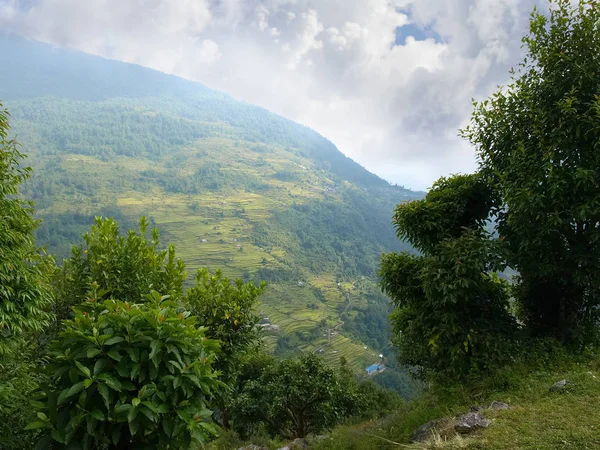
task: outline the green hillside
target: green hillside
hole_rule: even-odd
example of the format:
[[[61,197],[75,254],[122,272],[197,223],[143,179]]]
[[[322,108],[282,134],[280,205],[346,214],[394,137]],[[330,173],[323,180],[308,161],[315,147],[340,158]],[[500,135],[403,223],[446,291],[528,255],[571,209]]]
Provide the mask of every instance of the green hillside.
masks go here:
[[[198,267],[221,268],[228,276],[269,281],[269,288],[263,297],[260,312],[282,330],[267,337],[267,346],[278,354],[318,351],[328,363],[337,364],[343,355],[357,371],[376,361],[380,352],[387,354],[388,304],[375,282],[380,253],[409,248],[398,242],[390,219],[395,204],[422,195],[387,183],[340,153],[332,143],[308,128],[195,83],[141,67],[56,48],[10,35],[0,35],[0,51],[11,63],[0,70],[0,98],[11,113],[11,123],[35,172],[23,193],[34,200],[42,223],[37,240],[60,258],[67,256],[71,247],[89,227],[95,214],[116,217],[123,227],[134,227],[142,214],[161,230],[162,242],[173,242],[192,275]]]

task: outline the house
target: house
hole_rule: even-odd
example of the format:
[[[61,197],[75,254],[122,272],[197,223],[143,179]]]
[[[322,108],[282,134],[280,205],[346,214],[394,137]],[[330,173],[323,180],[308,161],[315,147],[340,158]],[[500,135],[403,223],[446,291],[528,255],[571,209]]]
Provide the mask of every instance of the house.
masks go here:
[[[366,371],[369,376],[372,376],[377,374],[380,373],[385,370],[385,366],[381,363],[375,363],[377,364],[373,364],[366,368]]]

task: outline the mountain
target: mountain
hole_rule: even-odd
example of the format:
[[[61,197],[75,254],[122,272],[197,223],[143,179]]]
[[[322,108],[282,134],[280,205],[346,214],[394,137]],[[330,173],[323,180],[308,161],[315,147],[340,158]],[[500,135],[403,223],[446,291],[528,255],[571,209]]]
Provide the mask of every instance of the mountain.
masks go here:
[[[375,283],[380,253],[408,249],[396,236],[390,219],[395,205],[423,194],[389,184],[342,154],[335,145],[311,129],[196,83],[138,66],[63,49],[5,33],[0,35],[0,52],[6,61],[0,74],[0,98],[11,113],[11,124],[35,173],[23,193],[36,201],[37,215],[44,221],[36,238],[59,258],[67,256],[71,245],[79,242],[95,215],[114,216],[125,227],[134,227],[142,214],[160,229],[163,242],[173,242],[191,272],[200,267],[223,270],[228,276],[268,281],[270,286],[263,299],[260,312],[281,329],[267,338],[268,346],[278,354],[317,351],[332,365],[343,355],[357,371],[367,366],[388,346],[387,327],[388,302]]]

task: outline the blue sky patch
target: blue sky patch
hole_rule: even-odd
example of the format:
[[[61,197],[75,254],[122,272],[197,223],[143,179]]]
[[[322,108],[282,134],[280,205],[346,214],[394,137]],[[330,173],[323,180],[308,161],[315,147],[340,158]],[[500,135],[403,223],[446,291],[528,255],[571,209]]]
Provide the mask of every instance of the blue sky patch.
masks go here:
[[[406,38],[411,35],[414,39],[419,41],[424,40],[431,38],[435,40],[435,42],[442,42],[440,35],[428,26],[424,27],[421,27],[413,23],[409,23],[400,27],[397,27],[395,31],[396,35],[395,44],[398,45],[406,45]]]

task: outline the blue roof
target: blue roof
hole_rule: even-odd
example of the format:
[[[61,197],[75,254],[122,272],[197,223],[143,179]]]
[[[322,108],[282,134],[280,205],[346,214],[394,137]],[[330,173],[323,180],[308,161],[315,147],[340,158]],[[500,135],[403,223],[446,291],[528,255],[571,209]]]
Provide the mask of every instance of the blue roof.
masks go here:
[[[380,368],[378,364],[372,364],[371,366],[367,367],[366,371],[369,373],[371,373],[375,371],[379,370],[379,367]]]

